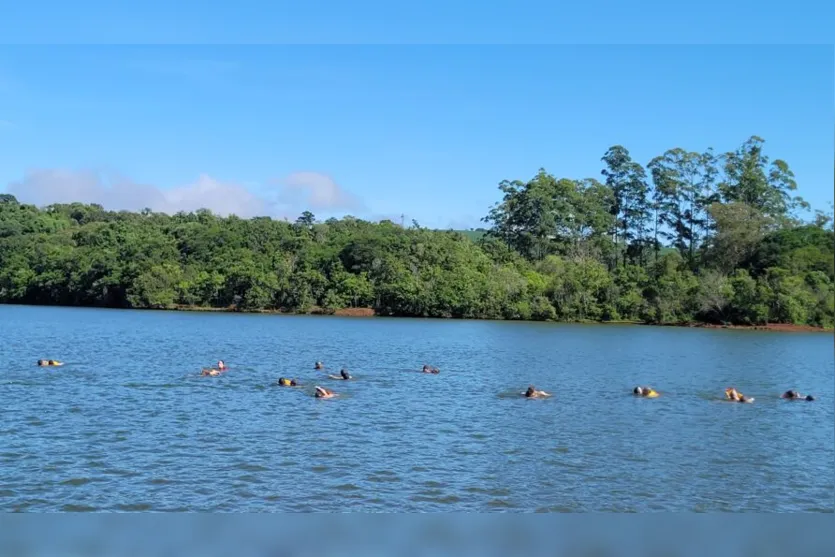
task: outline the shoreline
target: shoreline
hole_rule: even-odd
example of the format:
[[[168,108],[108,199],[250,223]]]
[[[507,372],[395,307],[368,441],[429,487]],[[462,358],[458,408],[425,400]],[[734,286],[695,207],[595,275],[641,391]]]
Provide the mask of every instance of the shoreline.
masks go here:
[[[377,313],[371,308],[345,308],[334,310],[328,310],[319,307],[315,307],[306,312],[299,312],[276,309],[258,309],[246,310],[233,307],[223,308],[218,308],[194,306],[176,306],[168,308],[147,308],[145,309],[160,311],[174,311],[199,312],[269,314],[276,315],[317,315],[334,316],[357,317],[378,317]]]
[[[373,308],[345,308],[330,310],[319,307],[314,307],[305,312],[291,311],[279,309],[242,309],[234,307],[223,308],[179,305],[161,308],[113,308],[94,306],[76,306],[25,304],[0,304],[13,306],[20,305],[28,305],[32,307],[71,307],[101,309],[131,309],[145,311],[195,312],[200,313],[230,313],[280,315],[307,315],[363,318],[428,319],[488,321],[600,325],[632,325],[654,327],[692,328],[707,329],[721,329],[743,331],[798,332],[813,333],[835,333],[835,329],[812,326],[780,323],[771,323],[763,325],[728,325],[701,322],[679,323],[651,323],[627,320],[617,321],[605,321],[583,320],[578,321],[493,319],[466,319],[447,317],[430,318],[426,317],[379,315]]]
[[[780,323],[770,323],[763,325],[726,325],[694,322],[689,324],[668,324],[638,323],[649,326],[666,327],[694,328],[715,329],[742,330],[780,332],[798,332],[835,333],[835,329],[819,327],[808,325],[800,325]]]
[[[538,323],[589,324],[598,325],[635,325],[657,327],[695,328],[741,330],[784,332],[814,332],[835,333],[835,329],[818,327],[809,325],[801,325],[778,323],[770,323],[763,325],[725,325],[699,322],[685,323],[671,323],[665,324],[626,320],[622,321],[596,321],[592,320],[578,321],[566,321],[550,320],[546,321],[528,320],[498,319],[494,321],[504,321],[509,322],[520,321]],[[163,310],[181,311],[241,313],[256,313],[286,315],[314,315],[368,318],[372,317],[418,319],[426,319],[426,317],[396,316],[379,315],[373,308],[345,308],[334,310],[327,310],[323,308],[315,307],[306,312],[297,312],[274,309],[242,310],[235,308],[206,308],[190,306],[180,306]],[[453,320],[458,318],[432,318],[434,319]],[[485,321],[489,319],[470,319],[477,321]]]

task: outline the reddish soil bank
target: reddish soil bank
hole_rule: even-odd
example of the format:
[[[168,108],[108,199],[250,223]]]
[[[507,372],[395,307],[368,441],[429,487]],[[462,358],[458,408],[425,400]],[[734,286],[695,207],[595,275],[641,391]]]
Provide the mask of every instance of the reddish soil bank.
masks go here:
[[[334,315],[340,316],[361,317],[371,317],[375,315],[375,311],[371,308],[347,308],[343,309],[335,310]]]
[[[790,332],[822,332],[832,334],[835,330],[806,325],[771,323],[763,325],[724,325],[693,322],[695,323],[667,324],[661,325],[637,322],[625,322],[588,322],[592,324],[629,324],[649,326],[659,326],[722,329],[750,330],[763,331]],[[331,315],[351,317],[372,317],[377,314],[373,308],[347,308],[335,310],[327,310],[317,307],[313,307],[306,313],[316,315]],[[221,308],[213,308],[182,306],[176,306],[172,309],[187,311],[233,312],[237,311],[235,307]],[[271,310],[250,310],[251,313],[268,313],[277,314],[294,313],[273,309]]]
[[[754,325],[750,326],[740,325],[723,325],[699,323],[694,323],[686,326],[700,328],[723,329],[751,330],[766,331],[793,332],[820,332],[833,333],[833,329],[828,329],[807,325],[784,324],[778,323],[771,323],[763,325]]]

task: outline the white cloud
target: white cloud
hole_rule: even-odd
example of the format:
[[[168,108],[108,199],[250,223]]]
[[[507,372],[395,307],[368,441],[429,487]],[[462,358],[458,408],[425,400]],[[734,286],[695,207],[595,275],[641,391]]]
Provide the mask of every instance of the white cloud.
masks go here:
[[[59,169],[41,169],[28,172],[22,181],[10,183],[7,191],[23,202],[43,206],[48,204],[78,202],[99,204],[110,210],[140,210],[147,207],[156,212],[175,213],[179,211],[191,211],[204,208],[221,215],[235,214],[241,217],[249,217],[269,214],[269,204],[240,185],[221,182],[207,175],[200,175],[195,183],[168,189],[136,183],[130,180],[94,171],[79,171]]]
[[[358,198],[338,185],[332,178],[326,175],[314,172],[297,172],[275,182],[280,188],[278,194],[282,203],[289,203],[296,206],[304,207],[312,211],[325,211],[329,212],[362,209],[363,205]]]
[[[118,175],[91,170],[36,169],[27,173],[22,180],[9,184],[7,191],[23,202],[41,206],[57,203],[97,203],[110,210],[127,210],[138,211],[147,207],[154,211],[173,214],[179,211],[193,211],[204,208],[223,216],[234,214],[243,218],[258,216],[270,216],[293,220],[306,209],[324,217],[364,210],[364,205],[357,197],[343,189],[330,177],[313,172],[300,172],[272,182],[272,188],[260,188],[234,183],[222,182],[203,173],[193,183],[167,189],[139,183]]]

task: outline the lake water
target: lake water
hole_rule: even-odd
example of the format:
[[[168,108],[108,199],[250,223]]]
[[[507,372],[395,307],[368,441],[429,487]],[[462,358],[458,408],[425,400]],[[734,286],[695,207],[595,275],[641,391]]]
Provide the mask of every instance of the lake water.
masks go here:
[[[833,512],[835,445],[833,335],[817,333],[788,333],[619,326],[134,311],[0,306],[0,511],[779,511]],[[751,405],[721,402],[724,388],[731,385],[757,400]],[[333,374],[346,366],[356,380],[337,382],[312,366],[321,359]],[[199,371],[222,358],[232,369],[221,377],[200,377]],[[777,397],[789,388],[816,395],[816,402],[787,402]],[[556,395],[548,400],[525,400],[520,393],[531,383]],[[630,389],[648,383],[663,393],[659,399],[635,399]],[[342,395],[327,401],[313,398],[316,383]],[[275,386],[279,376],[293,377],[305,385],[294,389]],[[64,361],[62,368],[37,368],[40,358]],[[418,372],[424,362],[441,368],[438,376]]]

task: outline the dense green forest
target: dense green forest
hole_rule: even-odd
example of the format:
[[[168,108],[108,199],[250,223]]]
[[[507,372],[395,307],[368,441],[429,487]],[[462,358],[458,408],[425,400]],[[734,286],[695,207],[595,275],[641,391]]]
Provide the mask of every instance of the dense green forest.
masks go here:
[[[809,207],[795,193],[797,186],[787,163],[764,155],[762,139],[753,136],[736,150],[722,154],[671,149],[644,165],[633,160],[625,147],[613,145],[602,158],[600,179],[560,178],[541,170],[529,181],[504,181],[498,185],[502,199],[489,210],[483,230],[462,232],[430,230],[413,221],[408,228],[388,221],[373,223],[350,217],[319,222],[307,211],[294,223],[267,218],[222,218],[205,210],[174,215],[107,211],[98,205],[64,204],[40,208],[20,203],[11,195],[0,195],[0,302],[138,308],[201,307],[302,312],[372,307],[379,315],[578,321],[637,320],[652,323],[712,322],[741,324],[790,323],[831,327],[835,318],[835,241],[831,214],[818,211],[810,222],[795,216]]]

